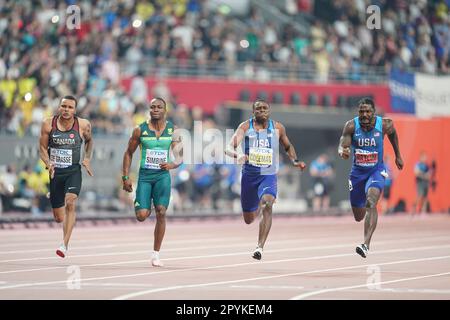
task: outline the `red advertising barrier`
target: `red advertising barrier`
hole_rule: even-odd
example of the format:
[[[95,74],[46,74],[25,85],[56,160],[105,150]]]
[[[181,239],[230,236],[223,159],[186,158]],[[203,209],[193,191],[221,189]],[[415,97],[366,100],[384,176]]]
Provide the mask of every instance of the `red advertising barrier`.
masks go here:
[[[405,200],[407,211],[411,212],[417,197],[414,168],[419,159],[419,155],[423,150],[427,155],[429,165],[433,159],[436,161],[436,189],[429,189],[429,199],[432,212],[447,212],[450,207],[450,164],[450,118],[418,119],[412,116],[400,115],[388,115],[393,119],[399,138],[400,149],[404,162],[404,169],[401,171],[394,167],[394,179],[391,193],[390,206],[394,206],[401,199]],[[392,166],[395,158],[389,140],[385,136],[385,154],[388,154],[392,160]]]
[[[332,105],[335,105],[339,95],[347,96],[352,95],[373,95],[378,111],[391,112],[389,87],[385,85],[332,84],[318,84],[302,82],[282,82],[260,83],[256,82],[201,79],[189,79],[169,78],[162,80],[151,78],[146,78],[150,94],[153,87],[159,82],[163,82],[169,89],[172,95],[176,96],[178,102],[188,105],[190,107],[199,106],[207,113],[213,113],[218,106],[225,101],[235,100],[239,100],[239,95],[242,90],[248,90],[251,95],[251,99],[255,99],[258,91],[264,91],[268,93],[269,98],[276,92],[282,93],[284,102],[288,105],[291,93],[298,93],[301,98],[301,104],[307,104],[308,94],[313,93],[318,96],[318,101],[321,101],[322,96],[326,94],[330,95]],[[124,78],[121,83],[127,92],[130,88],[131,78]]]

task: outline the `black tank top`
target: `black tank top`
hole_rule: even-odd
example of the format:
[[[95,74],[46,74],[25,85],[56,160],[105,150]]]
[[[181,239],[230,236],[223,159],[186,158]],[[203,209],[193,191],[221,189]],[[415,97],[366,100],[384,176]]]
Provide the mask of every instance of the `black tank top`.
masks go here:
[[[52,120],[52,129],[49,136],[48,150],[50,161],[50,163],[54,164],[56,171],[60,171],[60,169],[71,169],[79,166],[81,155],[81,146],[83,141],[80,134],[78,118],[74,116],[74,123],[71,129],[67,131],[62,131],[57,128],[57,124],[58,116],[54,116]]]

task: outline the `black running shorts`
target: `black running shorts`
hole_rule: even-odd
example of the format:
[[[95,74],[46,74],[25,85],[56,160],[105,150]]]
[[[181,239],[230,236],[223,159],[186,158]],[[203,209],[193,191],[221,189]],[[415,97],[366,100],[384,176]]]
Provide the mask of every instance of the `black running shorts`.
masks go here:
[[[50,179],[50,201],[53,208],[59,208],[65,206],[65,197],[66,193],[72,193],[78,196],[80,192],[82,183],[82,179],[81,166],[77,165],[67,170],[59,170],[55,172],[53,179]]]

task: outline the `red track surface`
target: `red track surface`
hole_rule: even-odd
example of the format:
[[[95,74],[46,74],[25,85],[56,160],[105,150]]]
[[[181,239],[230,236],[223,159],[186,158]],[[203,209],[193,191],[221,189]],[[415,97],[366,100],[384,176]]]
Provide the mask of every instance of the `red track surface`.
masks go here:
[[[152,268],[149,259],[152,247],[154,221],[137,224],[125,223],[118,225],[84,226],[80,223],[75,227],[67,258],[61,259],[54,252],[60,242],[62,229],[55,228],[0,230],[0,299],[205,299],[247,299],[251,300],[278,299],[450,299],[450,216],[446,214],[412,218],[408,216],[381,217],[372,241],[371,250],[367,260],[355,254],[355,246],[362,241],[363,224],[354,222],[350,217],[274,218],[271,232],[261,261],[252,260],[251,255],[256,243],[258,224],[246,225],[238,219],[214,220],[169,221],[161,254],[165,268]],[[82,281],[77,282],[77,273]]]

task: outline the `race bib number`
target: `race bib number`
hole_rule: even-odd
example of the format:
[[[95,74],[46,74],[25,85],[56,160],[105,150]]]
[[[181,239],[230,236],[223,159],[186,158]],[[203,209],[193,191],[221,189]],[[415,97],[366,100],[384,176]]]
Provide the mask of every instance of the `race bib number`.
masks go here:
[[[66,168],[72,165],[72,150],[70,149],[59,149],[51,148],[50,151],[50,163],[54,165],[54,167],[59,168]]]
[[[168,162],[168,151],[166,150],[155,150],[147,149],[146,151],[145,166],[146,169],[160,169],[160,168],[159,164],[163,163]]]
[[[363,166],[373,166],[377,164],[378,162],[378,152],[374,151],[368,151],[359,149],[355,149],[355,161],[356,165]]]
[[[249,164],[250,164],[257,167],[267,167],[272,165],[273,150],[270,148],[250,148],[249,153]]]

